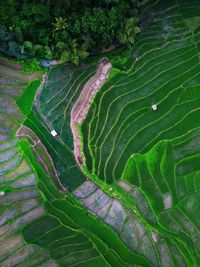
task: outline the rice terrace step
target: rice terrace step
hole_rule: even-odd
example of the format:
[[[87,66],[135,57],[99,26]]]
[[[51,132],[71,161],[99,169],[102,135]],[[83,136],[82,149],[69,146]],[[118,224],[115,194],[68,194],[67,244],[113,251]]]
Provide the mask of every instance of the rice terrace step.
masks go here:
[[[0,59],[0,267],[7,267],[127,267],[200,267],[200,46],[200,1],[195,0],[99,1],[89,1],[68,1],[61,3],[37,1],[24,3],[13,1],[13,5],[19,12],[18,17],[7,0],[4,0],[0,12],[4,24],[8,19],[11,23],[17,17],[18,24],[0,25],[0,50],[5,52]],[[42,41],[43,30],[46,34],[45,45],[40,42],[39,35]],[[26,10],[35,14],[30,22]],[[15,54],[21,53],[23,60],[14,58]],[[25,33],[26,23],[29,23],[30,33]],[[10,20],[6,14],[6,9],[10,10]],[[35,35],[35,41],[31,38],[33,30]],[[126,21],[122,22],[121,11]],[[52,12],[52,19],[47,15]],[[124,12],[128,6],[128,13]],[[111,21],[114,25],[107,25]]]

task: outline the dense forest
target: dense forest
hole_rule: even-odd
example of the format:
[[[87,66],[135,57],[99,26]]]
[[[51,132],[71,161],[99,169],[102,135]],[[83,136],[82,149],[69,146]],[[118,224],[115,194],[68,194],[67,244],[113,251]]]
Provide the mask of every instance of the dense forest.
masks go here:
[[[1,19],[0,26],[0,45],[1,51],[10,55],[20,57],[55,59],[60,59],[66,62],[69,61],[78,64],[80,60],[103,49],[108,48],[111,44],[118,45],[122,44],[128,46],[134,45],[135,35],[141,31],[138,24],[137,8],[138,1],[134,0],[60,0],[56,1],[50,0],[32,0],[28,1],[22,0],[2,0],[0,8],[0,15]]]

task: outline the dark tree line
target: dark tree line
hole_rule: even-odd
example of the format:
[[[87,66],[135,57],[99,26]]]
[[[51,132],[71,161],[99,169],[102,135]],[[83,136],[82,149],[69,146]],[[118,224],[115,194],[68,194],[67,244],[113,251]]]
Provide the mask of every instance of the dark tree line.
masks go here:
[[[137,20],[137,0],[42,0],[2,0],[0,7],[0,15],[1,19],[0,24],[0,47],[11,54],[16,55],[24,55],[34,58],[60,59],[78,64],[80,59],[83,59],[89,55],[109,46],[114,43],[130,46],[134,44],[135,36],[140,31]]]

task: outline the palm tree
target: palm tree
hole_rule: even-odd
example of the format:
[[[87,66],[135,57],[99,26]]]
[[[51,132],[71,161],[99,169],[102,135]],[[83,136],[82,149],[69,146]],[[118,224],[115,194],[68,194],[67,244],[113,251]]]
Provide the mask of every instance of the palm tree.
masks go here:
[[[52,22],[54,29],[54,31],[60,31],[65,30],[68,26],[65,18],[60,17],[56,17],[55,20],[56,20],[53,24]]]

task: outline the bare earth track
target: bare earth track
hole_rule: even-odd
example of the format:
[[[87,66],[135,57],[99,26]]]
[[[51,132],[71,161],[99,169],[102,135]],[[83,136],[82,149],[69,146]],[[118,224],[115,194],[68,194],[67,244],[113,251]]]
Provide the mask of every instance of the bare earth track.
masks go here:
[[[80,95],[73,107],[71,111],[71,124],[70,124],[73,135],[74,141],[74,153],[76,160],[79,165],[82,165],[83,161],[83,157],[81,151],[81,143],[80,136],[78,130],[78,125],[82,123],[86,116],[91,102],[93,98],[102,85],[106,80],[108,78],[109,72],[112,67],[111,63],[107,62],[107,60],[106,59],[102,59],[98,66],[96,74],[92,77],[87,82],[82,90]]]

